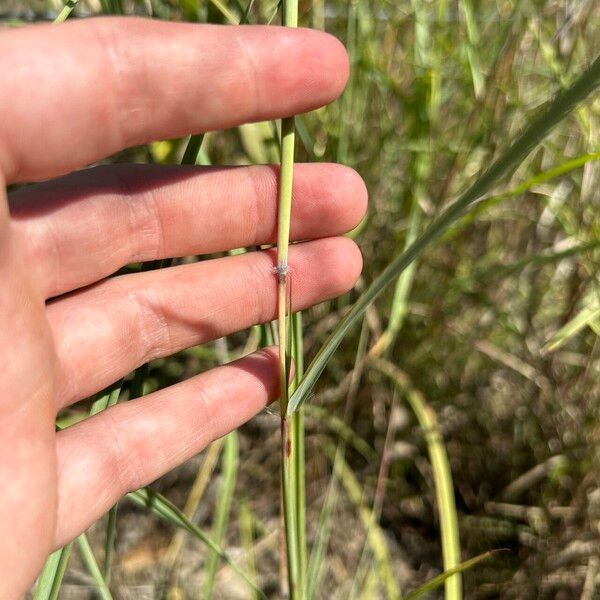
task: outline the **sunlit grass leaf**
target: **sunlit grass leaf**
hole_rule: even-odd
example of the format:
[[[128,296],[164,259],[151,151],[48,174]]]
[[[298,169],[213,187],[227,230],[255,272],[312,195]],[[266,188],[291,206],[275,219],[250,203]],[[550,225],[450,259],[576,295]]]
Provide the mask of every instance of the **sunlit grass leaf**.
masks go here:
[[[554,334],[550,340],[545,344],[544,349],[548,352],[553,352],[561,347],[584,328],[589,325],[596,333],[596,328],[600,319],[600,301],[594,300],[591,304],[585,307],[574,317]]]
[[[480,202],[466,215],[461,220],[448,230],[447,234],[444,239],[457,234],[466,225],[470,224],[481,214],[489,210],[493,207],[506,200],[517,197],[523,194],[538,185],[552,181],[582,167],[587,163],[600,160],[600,152],[594,152],[585,154],[563,162],[552,168],[534,175],[510,190],[497,195],[492,196]]]
[[[415,600],[434,590],[440,586],[449,578],[457,574],[472,568],[476,565],[490,557],[495,551],[488,551],[461,563],[455,567],[444,572],[424,584],[412,592],[405,596],[405,600]]]
[[[576,245],[560,250],[526,256],[512,263],[495,265],[483,269],[477,270],[468,279],[484,281],[498,277],[504,277],[520,271],[529,265],[534,264],[538,266],[558,262],[566,258],[570,258],[579,254],[600,248],[600,239],[592,242],[588,242]]]
[[[424,434],[427,445],[429,457],[433,475],[433,481],[439,513],[443,559],[445,570],[450,571],[460,563],[461,556],[458,520],[451,469],[442,436],[439,430],[436,414],[428,404],[419,390],[414,389],[408,377],[395,365],[387,360],[371,357],[368,362],[369,365],[391,379],[398,388],[399,392],[404,395],[415,415]],[[446,600],[460,600],[462,596],[462,582],[460,578],[451,578],[451,573],[446,584]]]

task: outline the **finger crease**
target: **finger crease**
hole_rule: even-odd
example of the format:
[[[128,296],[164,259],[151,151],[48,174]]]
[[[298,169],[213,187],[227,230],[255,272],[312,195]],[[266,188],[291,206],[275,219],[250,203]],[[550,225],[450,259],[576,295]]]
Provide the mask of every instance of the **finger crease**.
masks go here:
[[[123,429],[122,422],[116,419],[112,411],[109,410],[104,413],[107,421],[104,430],[110,438],[105,449],[110,457],[115,475],[119,486],[119,495],[123,495],[132,490],[141,486],[145,480],[145,471],[144,462],[135,445],[136,444],[129,444],[125,447],[123,443]]]
[[[165,251],[165,234],[160,212],[158,199],[153,191],[149,190],[143,194],[131,200],[133,216],[133,227],[132,236],[138,240],[136,244],[136,260],[148,260],[148,256],[157,259],[166,256]]]
[[[251,191],[245,220],[248,225],[248,239],[252,241],[252,245],[256,245],[262,243],[262,224],[264,220],[264,207],[263,198],[267,195],[261,184],[261,176],[255,169],[250,169],[245,171]]]
[[[242,59],[245,66],[250,68],[243,68],[242,71],[246,76],[247,80],[247,88],[252,90],[252,94],[249,94],[245,97],[252,100],[252,108],[251,115],[257,115],[262,104],[262,87],[259,78],[259,67],[249,46],[244,37],[240,35],[234,38],[237,42],[238,47],[242,55]]]
[[[172,347],[172,339],[169,321],[163,310],[160,308],[161,304],[156,294],[143,289],[141,290],[134,290],[130,292],[132,299],[132,305],[137,308],[139,337],[141,342],[142,351],[141,362],[145,363],[157,357],[168,353]]]

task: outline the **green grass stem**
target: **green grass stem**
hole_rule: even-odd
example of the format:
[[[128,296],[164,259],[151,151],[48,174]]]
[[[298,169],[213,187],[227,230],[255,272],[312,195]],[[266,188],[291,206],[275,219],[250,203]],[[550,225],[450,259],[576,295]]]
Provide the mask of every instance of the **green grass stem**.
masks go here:
[[[72,543],[70,543],[51,554],[46,563],[41,573],[33,596],[33,600],[57,600],[59,593],[62,581],[70,556],[72,548]]]
[[[301,456],[296,457],[302,443],[297,437],[302,431],[300,416],[291,423],[287,417],[289,393],[289,358],[292,347],[293,328],[291,318],[291,295],[289,283],[288,261],[295,143],[295,120],[293,116],[281,120],[281,161],[279,182],[278,222],[277,245],[278,325],[280,380],[281,392],[280,396],[281,412],[281,481],[282,507],[285,531],[285,543],[289,593],[291,600],[303,598],[303,577],[301,570],[298,531],[298,525],[302,525],[299,513],[298,486],[304,485],[298,480]],[[298,0],[285,0],[282,5],[283,13],[283,25],[289,27],[298,27]]]
[[[67,20],[70,15],[78,3],[79,0],[67,0],[56,18],[55,17],[54,23],[57,24],[61,23]]]
[[[108,585],[104,579],[101,571],[88,540],[86,534],[82,534],[76,538],[76,540],[80,555],[88,571],[92,576],[96,584],[98,594],[102,600],[112,600],[112,595],[109,589]]]
[[[306,528],[306,500],[305,477],[305,441],[304,410],[300,409],[293,414],[291,419],[292,462],[296,517],[296,529],[298,560],[298,586],[301,591],[306,591],[307,555]],[[292,353],[295,364],[295,371],[292,389],[297,385],[303,375],[303,352],[302,319],[301,313],[294,313],[291,317],[292,321],[293,335]]]
[[[485,87],[485,77],[482,71],[479,58],[480,53],[479,48],[480,36],[474,8],[473,9],[472,0],[462,0],[461,5],[465,18],[467,34],[466,52],[473,84],[474,93],[476,98],[480,100],[483,96]]]
[[[112,559],[114,555],[116,536],[116,528],[117,506],[116,504],[109,510],[107,519],[105,543],[105,552],[103,561],[102,572],[103,577],[107,584],[110,584],[111,576]]]

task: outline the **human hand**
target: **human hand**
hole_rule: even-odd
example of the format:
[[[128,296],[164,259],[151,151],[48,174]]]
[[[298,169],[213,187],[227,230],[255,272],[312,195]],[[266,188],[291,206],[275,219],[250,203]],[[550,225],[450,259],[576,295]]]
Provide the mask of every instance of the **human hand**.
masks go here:
[[[278,395],[277,356],[267,349],[139,399],[113,407],[62,432],[55,433],[56,412],[103,389],[143,363],[276,317],[276,285],[273,252],[258,252],[105,279],[127,263],[214,252],[275,241],[278,171],[268,166],[229,169],[132,165],[93,167],[0,197],[0,347],[2,358],[0,385],[0,482],[3,492],[0,514],[0,599],[18,597],[30,586],[49,553],[86,529],[125,493],[149,483],[255,415]],[[303,112],[332,101],[341,92],[348,74],[347,56],[338,41],[319,32],[268,27],[221,27],[163,23],[134,19],[96,19],[55,26],[36,26],[0,33],[0,176],[5,184],[54,178],[132,145]],[[294,280],[294,309],[301,309],[351,289],[361,269],[361,255],[352,241],[336,236],[356,225],[365,210],[366,192],[360,177],[345,167],[317,164],[296,166],[291,236],[297,240],[315,240],[292,246],[289,258]]]

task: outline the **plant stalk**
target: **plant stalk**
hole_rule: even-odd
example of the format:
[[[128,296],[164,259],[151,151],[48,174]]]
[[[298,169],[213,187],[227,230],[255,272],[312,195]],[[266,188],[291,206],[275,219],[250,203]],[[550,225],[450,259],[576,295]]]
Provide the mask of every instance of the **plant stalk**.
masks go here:
[[[290,361],[293,333],[291,326],[291,293],[288,293],[289,283],[288,255],[291,211],[295,138],[295,120],[292,116],[281,120],[281,159],[279,189],[277,254],[276,270],[278,286],[278,317],[281,423],[281,502],[284,521],[288,589],[291,600],[303,598],[301,570],[298,546],[298,500],[297,475],[298,465],[296,458],[298,447],[297,435],[301,435],[296,420],[291,427],[287,416],[289,393]],[[283,0],[283,25],[289,27],[297,27],[298,17],[298,0]]]

